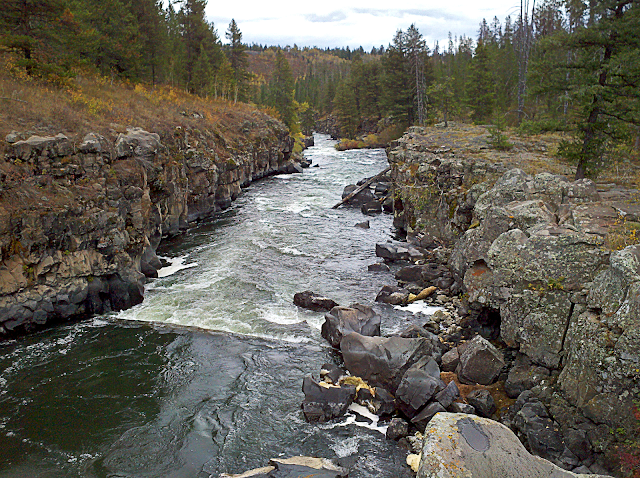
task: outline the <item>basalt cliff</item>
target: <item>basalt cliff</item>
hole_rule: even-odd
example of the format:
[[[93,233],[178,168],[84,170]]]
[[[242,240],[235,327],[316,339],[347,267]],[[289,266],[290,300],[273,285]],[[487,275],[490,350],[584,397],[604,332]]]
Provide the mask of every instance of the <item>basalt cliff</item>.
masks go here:
[[[292,158],[293,141],[282,123],[255,112],[255,121],[245,122],[241,140],[228,141],[216,131],[179,126],[161,136],[135,127],[119,134],[115,142],[95,133],[71,138],[61,134],[46,137],[9,135],[4,156],[0,161],[0,337],[23,332],[58,320],[124,309],[142,301],[145,277],[154,277],[161,264],[155,252],[162,238],[181,233],[192,223],[229,206],[245,186],[253,181],[275,173],[300,171],[299,166]]]
[[[640,220],[640,193],[629,184],[584,180],[572,181],[569,167],[552,159],[551,146],[541,139],[517,142],[513,150],[499,153],[489,149],[487,132],[478,127],[412,128],[388,150],[394,187],[395,224],[407,231],[410,243],[428,250],[426,268],[432,262],[450,275],[448,292],[462,298],[459,310],[463,328],[481,333],[504,350],[506,361],[502,375],[507,396],[517,400],[493,415],[516,432],[528,449],[569,470],[585,465],[595,472],[620,474],[630,470],[638,457],[640,377],[640,246],[636,238]]]

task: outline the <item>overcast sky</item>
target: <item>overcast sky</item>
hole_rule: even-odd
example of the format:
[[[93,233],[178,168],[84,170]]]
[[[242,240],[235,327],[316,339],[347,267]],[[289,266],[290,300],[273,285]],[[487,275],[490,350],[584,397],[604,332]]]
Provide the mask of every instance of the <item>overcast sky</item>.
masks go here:
[[[330,47],[348,46],[353,49],[362,45],[368,51],[374,46],[388,45],[398,29],[404,30],[414,22],[432,49],[436,40],[443,42],[450,32],[459,36],[463,34],[475,38],[482,18],[490,21],[496,15],[502,22],[507,15],[516,16],[519,9],[519,2],[515,0],[412,0],[394,1],[370,0],[366,2],[351,0],[292,1],[288,0],[252,0],[229,1],[209,0],[206,12],[208,20],[214,22],[221,39],[225,41],[224,34],[232,18],[236,21],[243,35],[243,42],[283,46],[288,45]]]

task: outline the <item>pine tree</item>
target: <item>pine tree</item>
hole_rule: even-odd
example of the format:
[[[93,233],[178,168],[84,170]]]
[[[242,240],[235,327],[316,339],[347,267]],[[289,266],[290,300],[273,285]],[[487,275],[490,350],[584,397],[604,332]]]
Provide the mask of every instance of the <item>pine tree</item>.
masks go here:
[[[576,178],[595,176],[604,164],[612,147],[623,141],[630,141],[640,122],[640,5],[634,0],[604,0],[600,2],[582,2],[566,0],[564,4],[567,12],[567,20],[564,29],[559,28],[555,33],[542,39],[539,45],[533,77],[537,83],[536,93],[547,96],[550,106],[564,102],[568,122],[576,134],[575,140],[563,143],[560,150],[561,154],[577,163]]]
[[[242,43],[242,34],[233,18],[224,36],[230,41],[228,58],[234,73],[234,101],[240,100],[245,102],[247,98],[247,81],[249,76],[246,70],[247,60],[246,48]]]
[[[481,123],[489,121],[492,117],[495,104],[493,68],[487,50],[483,42],[479,42],[476,47],[475,54],[471,63],[469,76],[467,86],[467,92],[468,106],[472,109],[471,118],[476,123]]]
[[[294,95],[294,81],[290,66],[288,61],[281,50],[278,50],[275,59],[275,70],[270,85],[271,95],[271,99],[270,103],[275,107],[279,114],[281,119],[292,133],[297,127],[296,109]]]

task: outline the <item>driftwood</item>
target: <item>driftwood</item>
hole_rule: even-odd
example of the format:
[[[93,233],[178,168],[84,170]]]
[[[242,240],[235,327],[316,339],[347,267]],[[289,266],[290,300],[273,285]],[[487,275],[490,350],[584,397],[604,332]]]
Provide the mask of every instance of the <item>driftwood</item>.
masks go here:
[[[377,179],[387,173],[390,169],[390,167],[384,170],[368,180],[363,184],[357,188],[350,194],[344,198],[338,203],[331,208],[335,209],[338,207],[352,199],[353,197],[366,188]]]

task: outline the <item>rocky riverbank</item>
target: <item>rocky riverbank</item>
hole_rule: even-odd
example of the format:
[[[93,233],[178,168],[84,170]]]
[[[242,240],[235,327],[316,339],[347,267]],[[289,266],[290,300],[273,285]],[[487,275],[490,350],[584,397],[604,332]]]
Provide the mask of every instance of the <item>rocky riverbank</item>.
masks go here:
[[[432,425],[430,419],[440,412],[471,413],[501,422],[508,428],[498,429],[489,422],[468,422],[476,438],[508,443],[520,461],[515,469],[542,470],[562,477],[590,473],[624,476],[637,472],[639,434],[640,358],[640,246],[633,244],[640,220],[639,191],[616,185],[566,179],[567,167],[547,156],[548,146],[543,140],[520,143],[511,156],[487,156],[487,135],[476,129],[457,144],[456,135],[464,136],[462,129],[443,136],[436,130],[413,128],[389,150],[395,223],[408,232],[408,242],[379,244],[376,253],[384,261],[371,266],[370,271],[393,271],[398,282],[381,290],[376,301],[397,306],[420,303],[443,308],[423,323],[394,336],[381,336],[379,315],[367,305],[333,306],[329,300],[306,293],[306,300],[315,305],[329,304],[322,335],[342,353],[343,369],[330,364],[323,365],[319,381],[309,376],[305,381],[303,410],[308,420],[325,421],[342,415],[353,402],[389,419],[387,434],[423,456],[412,459],[419,476],[440,476],[435,471],[447,451],[438,437],[451,435],[452,422],[444,415]],[[498,470],[489,466],[474,468],[479,456],[498,464],[500,457],[486,458],[463,433],[457,440],[471,447],[468,457],[456,462],[461,470]],[[528,451],[551,462],[546,462],[517,449],[516,435]],[[413,431],[427,434],[414,439]]]
[[[243,125],[243,139],[228,141],[217,131],[179,126],[161,137],[157,134],[134,128],[118,135],[114,142],[94,132],[75,138],[62,135],[44,137],[9,134],[0,168],[2,187],[0,195],[0,337],[24,332],[56,321],[128,308],[142,300],[145,277],[155,277],[161,264],[154,252],[162,238],[181,233],[193,222],[207,217],[229,206],[247,184],[268,175],[302,171],[292,155],[293,142],[283,124],[257,112],[252,122]]]

